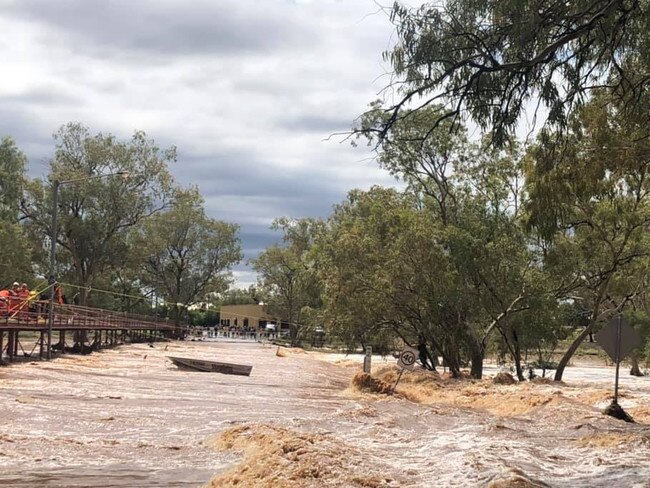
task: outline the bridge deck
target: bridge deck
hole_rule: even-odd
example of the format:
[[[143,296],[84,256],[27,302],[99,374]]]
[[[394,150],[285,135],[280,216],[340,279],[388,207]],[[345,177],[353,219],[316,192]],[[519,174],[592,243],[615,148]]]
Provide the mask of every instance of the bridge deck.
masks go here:
[[[50,357],[55,349],[64,352],[68,350],[83,352],[128,342],[134,342],[146,340],[152,341],[166,337],[181,336],[183,328],[172,323],[149,316],[64,304],[55,304],[53,318],[51,326],[52,336],[57,333],[58,339],[49,336],[50,329],[49,318],[49,302],[34,302],[30,308],[0,313],[0,363],[6,358],[10,361],[19,356],[19,349],[23,349],[24,356],[29,356],[20,342],[20,333],[32,332],[31,340],[34,345],[32,353],[38,348],[39,357]],[[39,336],[34,344],[33,332],[37,332]],[[91,330],[95,334],[87,334]]]

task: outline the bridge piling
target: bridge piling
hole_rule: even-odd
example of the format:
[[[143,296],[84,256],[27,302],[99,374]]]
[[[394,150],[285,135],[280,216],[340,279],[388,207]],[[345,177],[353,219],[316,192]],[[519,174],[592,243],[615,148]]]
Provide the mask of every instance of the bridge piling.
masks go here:
[[[8,332],[7,345],[7,353],[8,361],[13,361],[14,351],[15,340],[14,338],[15,334],[15,330],[9,330]]]

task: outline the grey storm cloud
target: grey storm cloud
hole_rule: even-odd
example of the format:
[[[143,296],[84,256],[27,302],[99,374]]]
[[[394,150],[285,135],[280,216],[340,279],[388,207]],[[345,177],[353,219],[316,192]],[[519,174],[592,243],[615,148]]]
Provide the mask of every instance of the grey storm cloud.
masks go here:
[[[268,227],[276,217],[326,217],[351,188],[367,188],[374,184],[394,184],[393,180],[373,164],[367,147],[352,148],[345,138],[328,136],[349,130],[355,119],[380,92],[383,82],[372,86],[386,71],[380,53],[388,47],[393,26],[374,0],[0,0],[0,17],[3,81],[0,91],[0,136],[11,135],[29,158],[29,175],[44,176],[55,145],[51,135],[63,124],[74,120],[86,124],[92,132],[112,133],[121,138],[129,138],[134,129],[144,130],[161,147],[178,146],[178,162],[169,168],[179,184],[197,185],[205,199],[207,212],[211,217],[239,224],[245,260],[234,269],[250,283],[253,273],[245,263],[282,237]]]
[[[19,94],[14,94],[10,96],[4,95],[0,95],[0,106],[4,107],[9,106],[18,107],[26,105],[33,105],[50,107],[63,106],[80,102],[80,98],[69,93],[47,86],[43,86],[35,89],[31,89]]]
[[[292,10],[291,5],[286,3],[282,9],[273,8],[278,2],[256,2],[257,9],[244,9],[242,3],[237,1],[203,1],[170,3],[150,0],[119,0],[105,1],[83,0],[21,0],[10,3],[4,12],[24,20],[34,21],[57,30],[63,37],[74,37],[75,49],[106,54],[138,51],[144,54],[165,55],[237,54],[243,52],[254,52],[267,53],[275,49],[298,45],[304,47],[313,37]]]
[[[183,170],[177,172],[182,183],[191,184],[198,181],[201,192],[206,200],[207,212],[219,219],[241,224],[240,236],[244,245],[245,260],[255,257],[261,250],[278,242],[281,236],[269,228],[273,219],[285,216],[295,218],[316,217],[325,218],[330,215],[334,204],[343,201],[350,187],[341,184],[340,176],[324,165],[317,168],[311,167],[285,168],[280,170],[257,159],[253,155],[244,153],[231,153],[213,157],[185,154],[181,151],[178,161]]]
[[[349,131],[352,124],[351,118],[341,117],[332,117],[308,114],[303,115],[285,120],[282,124],[283,127],[290,130],[299,130],[307,132],[312,132],[322,134],[324,138],[334,133],[339,132]]]
[[[183,171],[178,171],[180,183],[189,184],[198,181],[201,192],[211,213],[221,219],[237,222],[245,222],[245,226],[253,225],[254,220],[265,220],[269,223],[275,218],[286,216],[297,218],[308,217],[325,217],[330,213],[333,204],[342,200],[349,188],[343,188],[338,176],[324,168],[285,168],[280,170],[244,153],[235,153],[209,158],[203,158],[196,156],[184,156],[181,151],[178,163],[183,166]],[[185,179],[182,174],[192,175]]]
[[[21,150],[29,155],[30,161],[28,169],[31,176],[40,176],[44,167],[53,153],[53,147],[51,134],[53,131],[43,125],[37,114],[31,111],[25,107],[0,97],[0,138],[9,137],[15,140]]]

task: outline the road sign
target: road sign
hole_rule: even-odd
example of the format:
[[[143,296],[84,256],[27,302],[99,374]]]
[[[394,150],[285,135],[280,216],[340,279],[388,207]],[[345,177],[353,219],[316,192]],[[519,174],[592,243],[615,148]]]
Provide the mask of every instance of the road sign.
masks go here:
[[[640,337],[636,330],[628,324],[625,321],[620,315],[613,317],[609,324],[602,328],[595,336],[596,340],[614,362],[620,361],[624,358],[634,349],[640,346],[642,342]],[[620,347],[619,354],[617,354],[618,329],[620,319]]]
[[[414,369],[418,355],[418,351],[416,349],[409,347],[405,347],[401,352],[398,358],[398,366],[402,368],[407,369],[411,371]]]
[[[618,313],[611,321],[611,322],[595,335],[597,341],[612,359],[616,364],[614,395],[612,403],[605,412],[619,412],[615,415],[621,415],[620,412],[626,416],[625,412],[618,406],[619,369],[621,360],[634,349],[641,345],[641,339],[637,332],[623,320],[622,314]]]

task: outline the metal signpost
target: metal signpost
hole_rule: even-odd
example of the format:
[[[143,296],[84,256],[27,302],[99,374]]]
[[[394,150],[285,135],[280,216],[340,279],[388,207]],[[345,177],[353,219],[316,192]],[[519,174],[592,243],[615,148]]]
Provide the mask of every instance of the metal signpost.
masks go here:
[[[415,368],[416,360],[418,356],[418,352],[416,349],[406,346],[400,353],[398,359],[398,365],[401,369],[399,375],[395,384],[393,388],[392,393],[394,393],[404,371],[407,369],[411,371]]]
[[[595,336],[596,340],[609,356],[616,363],[615,378],[614,396],[611,404],[605,409],[604,413],[629,422],[633,422],[632,418],[619,406],[618,401],[619,378],[620,362],[624,358],[634,349],[640,346],[642,342],[640,337],[633,327],[632,327],[624,321],[621,313],[613,318],[609,324],[601,329]]]

